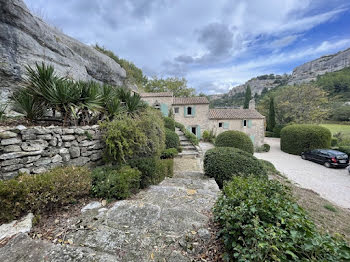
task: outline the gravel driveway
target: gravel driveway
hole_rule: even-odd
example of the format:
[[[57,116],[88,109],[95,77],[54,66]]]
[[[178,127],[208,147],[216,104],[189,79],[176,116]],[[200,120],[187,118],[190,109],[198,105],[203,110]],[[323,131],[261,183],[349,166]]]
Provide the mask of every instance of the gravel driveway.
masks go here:
[[[280,139],[276,138],[265,138],[265,142],[271,146],[271,150],[266,153],[255,153],[254,155],[258,158],[272,162],[278,170],[288,177],[290,180],[295,182],[304,188],[310,189],[320,194],[324,198],[344,208],[350,208],[350,176],[346,169],[341,169],[327,168],[322,165],[311,162],[312,161],[303,160],[298,156],[285,153],[280,150]]]

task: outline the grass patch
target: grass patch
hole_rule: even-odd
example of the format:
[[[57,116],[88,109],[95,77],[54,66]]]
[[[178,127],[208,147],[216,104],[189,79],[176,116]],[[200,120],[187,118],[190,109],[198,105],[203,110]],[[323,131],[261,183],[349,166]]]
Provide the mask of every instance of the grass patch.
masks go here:
[[[333,205],[329,204],[325,204],[323,207],[328,210],[336,213],[337,211],[337,210]]]
[[[333,135],[340,132],[344,135],[344,138],[349,138],[350,140],[350,125],[336,124],[321,124],[320,126],[326,127],[327,128],[331,131],[332,135]]]

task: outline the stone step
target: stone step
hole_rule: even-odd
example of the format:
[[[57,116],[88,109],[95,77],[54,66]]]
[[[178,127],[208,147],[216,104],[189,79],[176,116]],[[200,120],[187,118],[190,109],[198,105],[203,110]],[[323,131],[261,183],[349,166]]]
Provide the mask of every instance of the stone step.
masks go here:
[[[177,155],[180,157],[191,158],[195,158],[199,157],[199,153],[196,151],[183,151]]]
[[[181,145],[182,149],[186,151],[192,151],[190,150],[197,151],[195,147],[191,144],[189,145]]]

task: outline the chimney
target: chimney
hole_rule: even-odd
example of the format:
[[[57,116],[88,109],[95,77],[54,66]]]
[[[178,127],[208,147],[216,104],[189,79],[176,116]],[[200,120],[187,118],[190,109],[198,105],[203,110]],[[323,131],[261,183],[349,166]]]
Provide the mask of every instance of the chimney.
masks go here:
[[[249,109],[254,109],[255,111],[255,100],[253,99],[252,98],[249,102]]]

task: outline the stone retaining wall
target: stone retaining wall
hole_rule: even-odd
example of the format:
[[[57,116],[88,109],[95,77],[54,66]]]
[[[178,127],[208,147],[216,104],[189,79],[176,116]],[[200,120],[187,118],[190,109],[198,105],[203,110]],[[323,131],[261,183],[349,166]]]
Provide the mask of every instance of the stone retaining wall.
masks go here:
[[[71,127],[67,128],[54,126],[46,127],[30,127],[19,126],[12,128],[0,128],[0,179],[10,179],[17,175],[19,172],[33,174],[41,173],[55,167],[67,165],[83,166],[84,165],[96,165],[100,164],[103,152],[104,145],[101,139],[101,134],[98,126]]]

